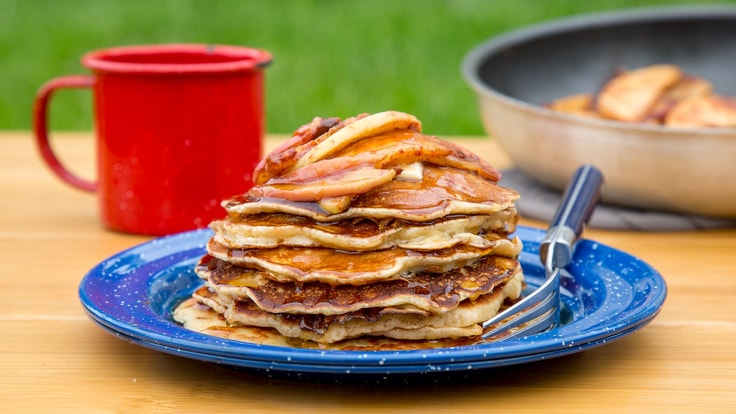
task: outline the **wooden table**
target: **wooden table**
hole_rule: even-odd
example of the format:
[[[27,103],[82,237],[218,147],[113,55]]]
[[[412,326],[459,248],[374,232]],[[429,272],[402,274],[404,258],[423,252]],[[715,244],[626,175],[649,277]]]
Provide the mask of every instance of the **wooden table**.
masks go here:
[[[310,383],[268,378],[149,350],[120,340],[102,331],[85,316],[77,295],[78,283],[86,271],[105,258],[149,238],[110,232],[99,226],[94,196],[66,187],[42,164],[29,132],[0,132],[0,249],[4,261],[0,284],[0,412],[96,412],[268,412],[438,413],[521,412],[735,412],[736,403],[736,229],[685,233],[643,233],[588,230],[586,236],[638,256],[658,269],[668,282],[669,295],[662,313],[643,330],[612,343],[577,354],[536,363],[490,370],[464,381],[391,385]],[[91,134],[56,134],[52,139],[64,159],[83,175],[91,178],[94,152]],[[509,166],[509,161],[494,142],[482,138],[457,140],[499,167]],[[269,138],[267,147],[272,148],[279,139]],[[539,226],[545,225],[524,220],[524,224]]]

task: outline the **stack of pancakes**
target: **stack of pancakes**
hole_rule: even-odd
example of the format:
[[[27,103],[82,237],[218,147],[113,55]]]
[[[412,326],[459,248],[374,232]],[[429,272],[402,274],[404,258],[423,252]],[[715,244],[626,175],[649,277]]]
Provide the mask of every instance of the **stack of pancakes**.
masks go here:
[[[254,173],[255,186],[245,194],[222,202],[229,215],[209,225],[215,231],[195,271],[206,283],[174,310],[174,318],[188,328],[214,335],[260,343],[345,349],[361,341],[383,340],[392,343],[478,337],[483,332],[480,323],[496,314],[506,299],[518,299],[524,280],[517,258],[522,248],[519,239],[509,237],[519,218],[514,205],[519,193],[496,185],[501,175],[482,159],[457,145],[421,133],[421,123],[409,114],[391,111],[345,119],[317,118],[296,131],[293,138],[264,159]]]

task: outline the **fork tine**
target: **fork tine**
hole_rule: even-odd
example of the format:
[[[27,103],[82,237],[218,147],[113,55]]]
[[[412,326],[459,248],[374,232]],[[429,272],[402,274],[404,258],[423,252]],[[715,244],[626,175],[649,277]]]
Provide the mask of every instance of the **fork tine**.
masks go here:
[[[546,234],[540,245],[540,256],[547,272],[547,279],[537,290],[481,325],[487,331],[480,336],[484,339],[504,339],[524,334],[528,335],[539,332],[559,324],[560,302],[559,294],[561,269],[571,263],[575,245],[600,198],[603,184],[603,174],[592,165],[584,165],[577,170],[565,191],[561,202]]]
[[[513,319],[513,323],[510,323],[504,327],[504,331],[495,334],[489,330],[489,339],[504,333],[503,339],[508,339],[521,336],[527,336],[542,332],[552,328],[559,324],[559,308],[556,304],[559,300],[559,296],[553,292],[542,302],[546,302],[535,307],[520,317]]]
[[[548,328],[558,321],[559,293],[560,278],[559,271],[554,271],[541,286],[523,299],[482,324],[484,329],[490,328],[481,337],[485,339],[494,337],[518,327],[512,334],[503,336],[507,338],[524,333],[536,333]]]

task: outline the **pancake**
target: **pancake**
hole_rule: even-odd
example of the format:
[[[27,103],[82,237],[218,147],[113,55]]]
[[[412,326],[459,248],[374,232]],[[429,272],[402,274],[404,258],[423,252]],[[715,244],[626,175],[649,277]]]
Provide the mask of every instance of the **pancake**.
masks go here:
[[[376,309],[364,310],[335,316],[290,314],[274,314],[264,311],[251,301],[235,301],[222,315],[227,326],[250,326],[276,329],[282,336],[321,343],[333,343],[365,335],[378,335],[390,338],[405,340],[427,340],[475,336],[482,334],[481,323],[496,314],[506,298],[519,298],[523,283],[523,276],[519,273],[500,288],[475,300],[466,300],[450,311],[429,316],[413,314],[385,312]],[[174,311],[174,319],[190,329],[198,328],[202,330],[202,321],[182,310],[181,306]]]
[[[424,251],[395,248],[380,250],[355,252],[319,247],[301,247],[281,246],[269,249],[238,249],[228,248],[211,239],[207,246],[210,255],[219,259],[243,266],[267,271],[273,280],[283,282],[321,282],[335,285],[344,284],[357,285],[380,281],[395,279],[410,271],[415,272],[423,271],[437,273],[445,272],[475,263],[479,258],[491,254],[510,257],[518,255],[522,248],[520,240],[516,238],[511,240],[495,234],[484,235],[488,245],[483,247],[478,247],[466,244],[459,244],[449,248],[430,251]]]
[[[394,219],[372,219],[360,218],[348,219],[332,223],[327,226],[310,218],[279,213],[229,217],[214,221],[209,225],[215,232],[215,241],[230,248],[271,248],[279,246],[325,247],[355,251],[378,250],[394,247],[417,250],[432,250],[448,248],[461,243],[482,247],[489,243],[479,234],[492,233],[508,234],[515,230],[516,218],[516,210],[511,208],[494,214],[467,216],[452,216],[425,223],[410,222]]]
[[[262,309],[271,313],[290,313],[336,315],[368,308],[385,308],[390,307],[415,310],[415,313],[441,313],[453,308],[466,299],[474,299],[490,292],[497,286],[505,283],[520,271],[518,261],[505,257],[487,256],[471,266],[463,267],[441,274],[421,272],[390,281],[358,286],[348,285],[334,286],[316,282],[300,284],[273,282],[252,271],[218,259],[206,260],[195,269],[197,274],[207,282],[211,290],[232,300],[249,299]]]
[[[475,342],[473,337],[447,338],[432,340],[412,341],[402,340],[380,336],[364,336],[345,340],[334,343],[322,343],[283,336],[276,329],[251,326],[231,325],[226,322],[224,316],[193,298],[189,298],[176,307],[175,319],[186,321],[184,325],[188,329],[212,336],[233,340],[257,344],[284,347],[329,350],[410,350],[448,347],[471,344]]]
[[[485,180],[470,172],[456,169],[425,166],[423,170],[423,178],[421,182],[398,180],[391,181],[352,198],[348,208],[337,213],[327,211],[317,203],[257,197],[252,197],[251,193],[231,198],[223,202],[223,206],[230,215],[250,215],[262,213],[283,213],[308,217],[319,222],[333,222],[358,217],[379,219],[384,218],[392,218],[418,222],[428,222],[452,215],[468,215],[493,214],[511,208],[519,197],[518,192]]]

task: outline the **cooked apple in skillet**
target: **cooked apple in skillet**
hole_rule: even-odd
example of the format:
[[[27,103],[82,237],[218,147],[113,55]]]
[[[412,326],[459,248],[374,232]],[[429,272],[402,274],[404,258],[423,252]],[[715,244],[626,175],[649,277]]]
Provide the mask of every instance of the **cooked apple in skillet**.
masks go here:
[[[582,93],[560,98],[546,105],[550,109],[571,114],[634,123],[642,123],[678,127],[736,127],[736,99],[715,94],[712,85],[708,80],[686,73],[679,67],[669,64],[658,64],[620,72],[607,81],[596,93]]]

